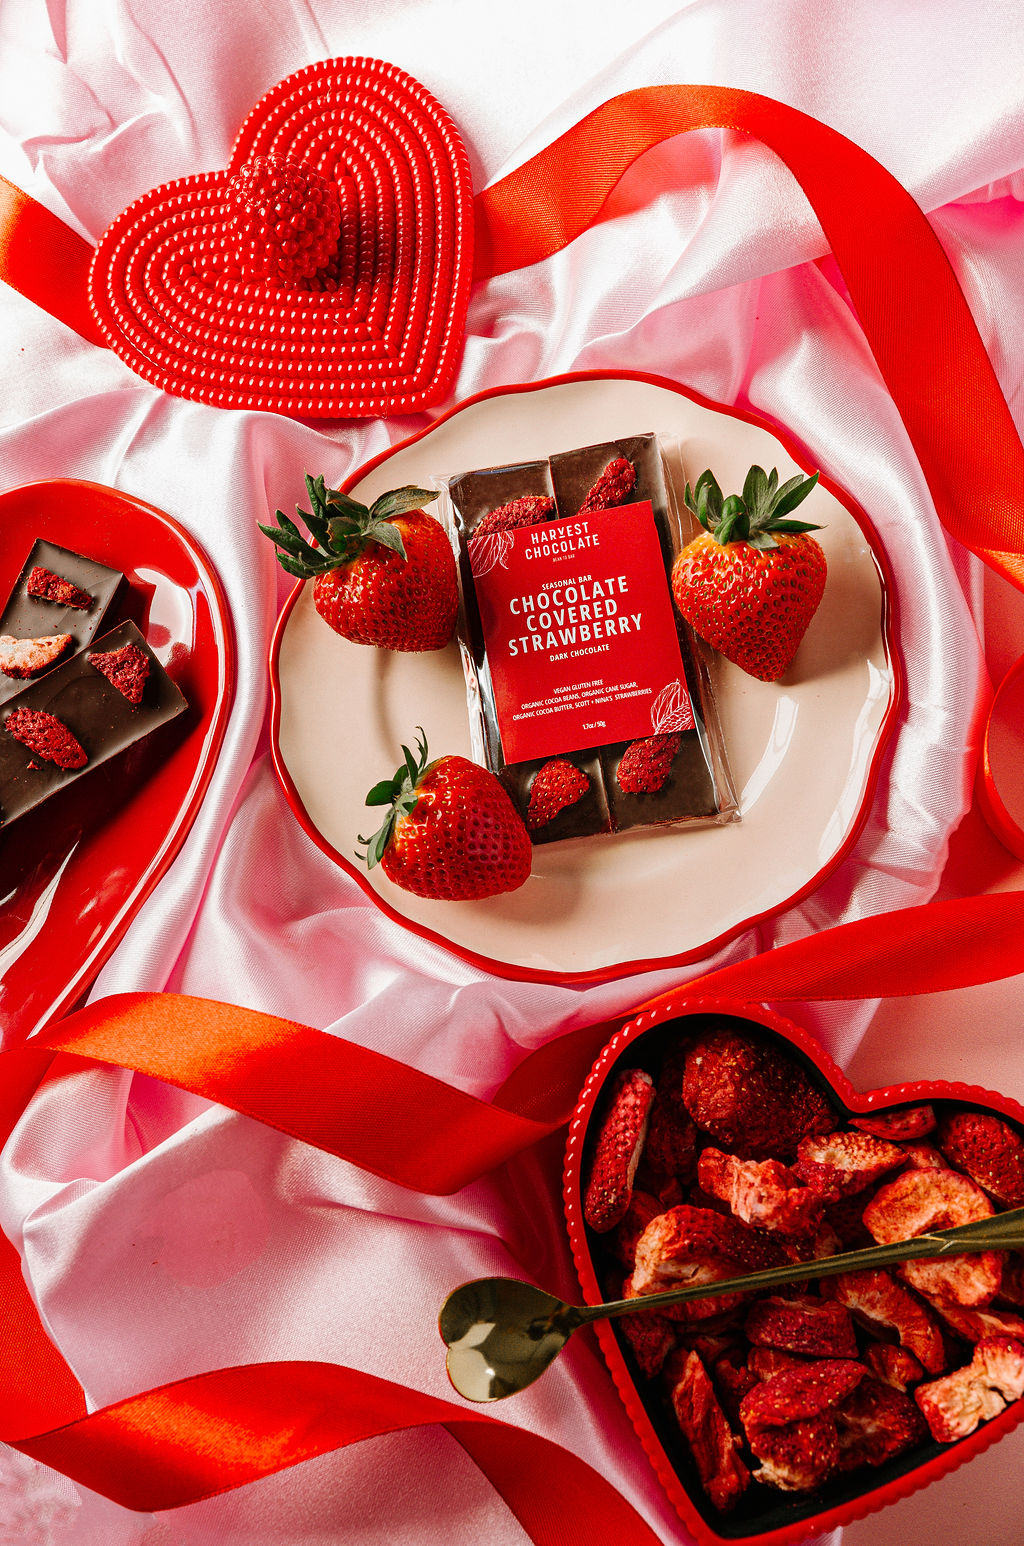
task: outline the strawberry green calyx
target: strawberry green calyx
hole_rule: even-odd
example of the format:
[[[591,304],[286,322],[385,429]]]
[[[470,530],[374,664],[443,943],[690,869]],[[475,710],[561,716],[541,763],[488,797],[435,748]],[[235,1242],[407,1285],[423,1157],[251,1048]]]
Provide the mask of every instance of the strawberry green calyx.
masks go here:
[[[396,822],[413,811],[418,800],[417,787],[427,768],[428,751],[423,727],[417,727],[417,756],[406,745],[402,746],[404,761],[396,770],[393,779],[381,781],[370,790],[365,801],[366,806],[376,807],[391,806],[381,828],[369,837],[358,836],[358,842],[367,851],[357,855],[371,871],[381,860],[391,838]]]
[[[259,524],[259,528],[278,547],[277,559],[287,572],[301,579],[310,579],[355,561],[372,542],[392,551],[405,560],[406,554],[401,533],[393,519],[437,498],[437,492],[408,485],[388,492],[367,506],[338,490],[327,489],[323,476],[313,478],[306,474],[305,483],[311,507],[309,514],[296,507],[315,541],[316,547],[304,537],[295,523],[280,510],[276,511],[277,527]]]
[[[725,497],[713,473],[708,469],[701,474],[692,490],[687,482],[683,501],[719,545],[742,541],[760,551],[766,552],[778,549],[773,533],[800,534],[820,529],[818,525],[788,518],[818,483],[818,472],[810,476],[796,475],[780,486],[777,469],[773,468],[769,475],[757,465],[750,468],[745,479],[742,494]]]

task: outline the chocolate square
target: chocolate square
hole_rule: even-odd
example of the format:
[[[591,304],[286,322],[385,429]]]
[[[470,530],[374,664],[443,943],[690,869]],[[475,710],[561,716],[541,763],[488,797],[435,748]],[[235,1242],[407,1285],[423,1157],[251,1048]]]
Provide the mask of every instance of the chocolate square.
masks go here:
[[[126,584],[122,573],[41,538],[34,543],[0,616],[0,634],[22,639],[69,634],[72,641],[62,659],[66,659],[91,641],[111,616]],[[88,609],[76,608],[30,596],[27,591],[28,576],[35,567],[44,568],[77,586],[93,599]],[[0,671],[0,704],[20,693],[26,685],[25,679],[12,678]]]

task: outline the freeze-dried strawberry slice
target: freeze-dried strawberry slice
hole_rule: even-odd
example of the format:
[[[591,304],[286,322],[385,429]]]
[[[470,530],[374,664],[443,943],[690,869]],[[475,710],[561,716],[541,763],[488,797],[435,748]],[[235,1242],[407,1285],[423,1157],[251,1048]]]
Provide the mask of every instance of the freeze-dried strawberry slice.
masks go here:
[[[835,1231],[841,1241],[842,1249],[849,1250],[867,1247],[875,1243],[863,1220],[864,1210],[870,1195],[862,1192],[826,1205],[825,1220]]]
[[[1024,1261],[1018,1253],[1010,1252],[1004,1266],[998,1300],[1024,1310]]]
[[[696,1172],[697,1146],[697,1132],[694,1124],[683,1107],[675,1102],[659,1085],[652,1111],[643,1157],[644,1165],[660,1175],[672,1176],[684,1183],[692,1180]]]
[[[944,1155],[954,1166],[965,1171],[984,1189],[1007,1207],[1024,1206],[1024,1143],[1019,1134],[1005,1122],[991,1114],[964,1110],[945,1116],[939,1126],[937,1142]]]
[[[737,1453],[739,1441],[730,1428],[699,1355],[691,1351],[677,1362],[673,1360],[670,1377],[670,1398],[677,1421],[693,1455],[703,1488],[714,1506],[724,1512],[733,1508],[750,1482],[749,1472]]]
[[[759,1380],[769,1380],[783,1373],[806,1368],[808,1363],[806,1358],[777,1348],[764,1346],[752,1346],[747,1361],[748,1368]]]
[[[623,1219],[629,1206],[637,1163],[646,1133],[654,1091],[653,1082],[649,1074],[638,1068],[620,1071],[613,1082],[607,1109],[598,1134],[585,1193],[584,1212],[587,1223],[598,1232],[610,1231]]]
[[[761,1383],[746,1396],[741,1405],[741,1419],[748,1438],[768,1428],[780,1427],[795,1421],[815,1417],[832,1409],[857,1386],[866,1373],[862,1364],[849,1359],[818,1360],[801,1368],[781,1373]]]
[[[843,1249],[843,1243],[835,1229],[826,1221],[821,1221],[810,1234],[800,1236],[784,1237],[780,1240],[788,1260],[795,1262],[819,1260],[840,1254]]]
[[[977,1343],[988,1338],[1006,1336],[1024,1343],[1024,1318],[1007,1311],[978,1310],[934,1300],[933,1305],[937,1314],[949,1329],[966,1342]]]
[[[864,1222],[877,1242],[887,1244],[993,1216],[992,1204],[975,1182],[953,1170],[924,1170],[910,1169],[883,1185],[864,1209]],[[902,1263],[898,1274],[925,1295],[972,1307],[988,1304],[1000,1288],[1002,1258],[999,1252],[987,1251],[968,1256],[958,1255]]]
[[[804,1235],[821,1219],[823,1205],[821,1197],[803,1185],[787,1167],[777,1160],[744,1161],[710,1146],[702,1152],[698,1165],[698,1182],[705,1192],[726,1202],[735,1216],[745,1223],[788,1235]]]
[[[654,793],[661,789],[667,780],[682,740],[681,733],[663,733],[633,741],[626,749],[619,762],[616,774],[618,785],[626,793]]]
[[[746,1334],[752,1343],[828,1359],[856,1358],[857,1344],[851,1317],[847,1309],[836,1300],[816,1300],[808,1296],[785,1297],[778,1295],[757,1300],[751,1307],[746,1320]]]
[[[655,1311],[649,1311],[623,1315],[616,1323],[631,1345],[641,1372],[651,1379],[657,1375],[676,1342],[676,1333],[672,1321]],[[627,1278],[622,1290],[622,1298],[634,1298],[631,1278]]]
[[[52,762],[64,770],[74,770],[85,766],[88,760],[87,754],[70,730],[59,718],[45,711],[20,708],[10,712],[4,723],[6,730],[18,741],[43,760]]]
[[[626,457],[620,456],[612,460],[604,470],[586,496],[577,513],[583,516],[621,504],[633,490],[636,483],[636,469]]]
[[[710,1365],[710,1373],[714,1387],[724,1411],[732,1423],[739,1424],[739,1407],[744,1397],[759,1382],[759,1376],[740,1360],[741,1355],[735,1351],[718,1358]]]
[[[913,1354],[927,1373],[937,1374],[946,1367],[947,1361],[941,1328],[934,1314],[904,1285],[883,1269],[870,1269],[838,1275],[823,1283],[823,1289],[849,1310],[860,1324],[876,1335],[892,1330],[898,1335],[901,1346]]]
[[[893,1143],[864,1133],[836,1132],[824,1136],[810,1135],[800,1140],[794,1171],[805,1183],[830,1201],[861,1192],[878,1181],[883,1174],[906,1162],[903,1150]]]
[[[684,1204],[670,1209],[649,1224],[638,1242],[633,1283],[635,1293],[647,1295],[698,1284],[716,1282],[775,1263],[779,1257],[770,1251],[765,1241],[728,1216]],[[683,1303],[668,1310],[674,1320],[702,1320],[736,1307],[744,1299],[742,1294],[731,1293]]]
[[[878,1466],[927,1438],[927,1426],[915,1402],[902,1391],[868,1374],[836,1408],[834,1414],[838,1432],[840,1453],[840,1470],[847,1471],[865,1465]]]
[[[944,1156],[933,1145],[922,1142],[911,1142],[901,1144],[907,1165],[912,1168],[921,1169],[940,1169],[947,1168],[947,1162]]]
[[[812,1492],[829,1480],[837,1472],[839,1461],[839,1447],[836,1423],[829,1413],[823,1412],[814,1417],[796,1420],[780,1426],[761,1429],[748,1438],[752,1452],[763,1463],[753,1474],[754,1480],[786,1492]]]
[[[804,1135],[833,1131],[837,1117],[822,1093],[814,1087],[796,1063],[768,1044],[724,1026],[697,1039],[689,1049],[685,1064],[683,1100],[693,1120],[726,1148],[744,1158],[792,1156]]]
[[[476,538],[494,533],[548,522],[556,516],[555,500],[547,496],[525,496],[497,507],[486,514],[472,531],[471,537]]]
[[[874,1342],[865,1351],[864,1360],[870,1371],[880,1380],[896,1389],[906,1393],[910,1387],[923,1379],[926,1372],[917,1358],[906,1348],[882,1342]]]
[[[998,1337],[981,1341],[976,1345],[971,1363],[917,1389],[915,1398],[934,1439],[941,1443],[953,1442],[973,1432],[980,1422],[989,1420],[1024,1393],[1024,1344],[1012,1338]]]
[[[0,672],[13,679],[27,679],[43,673],[59,659],[71,642],[72,636],[67,634],[28,639],[22,639],[9,635],[0,635]]]
[[[634,1186],[626,1212],[618,1224],[609,1243],[617,1258],[631,1270],[634,1264],[637,1243],[647,1225],[664,1210],[660,1200],[648,1192]]]
[[[89,655],[89,663],[104,675],[119,692],[132,704],[137,706],[141,702],[146,682],[150,673],[150,662],[148,656],[136,644],[128,643],[116,651],[102,652]]]
[[[81,610],[87,610],[92,604],[93,599],[91,595],[68,580],[41,566],[36,566],[31,570],[26,583],[27,594],[34,598]]]
[[[553,759],[542,766],[537,773],[532,784],[526,816],[526,824],[529,830],[535,830],[547,824],[563,810],[579,802],[590,788],[590,778],[567,759]]]
[[[891,1141],[914,1140],[923,1137],[935,1129],[936,1121],[934,1109],[928,1103],[898,1110],[850,1119],[850,1125],[863,1132]]]

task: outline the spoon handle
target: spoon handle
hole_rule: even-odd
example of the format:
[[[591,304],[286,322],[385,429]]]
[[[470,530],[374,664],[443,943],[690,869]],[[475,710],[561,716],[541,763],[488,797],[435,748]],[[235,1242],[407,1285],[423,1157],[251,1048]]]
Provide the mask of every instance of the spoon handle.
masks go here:
[[[878,1245],[812,1261],[790,1263],[722,1281],[706,1282],[664,1292],[596,1305],[573,1307],[571,1318],[573,1326],[695,1299],[794,1283],[861,1270],[883,1267],[909,1260],[986,1251],[1024,1248],[1024,1208],[941,1231],[936,1231],[889,1244]]]

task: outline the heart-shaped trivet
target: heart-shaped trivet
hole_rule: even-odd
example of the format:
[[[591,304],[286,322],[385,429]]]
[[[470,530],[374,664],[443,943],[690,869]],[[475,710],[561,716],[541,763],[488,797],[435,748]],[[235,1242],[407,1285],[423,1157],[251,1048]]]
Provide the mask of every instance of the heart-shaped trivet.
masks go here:
[[[174,394],[223,407],[269,410],[307,418],[381,416],[414,412],[445,397],[459,361],[472,267],[473,211],[469,164],[457,130],[435,99],[405,72],[380,61],[345,57],[316,63],[284,79],[256,104],[242,126],[227,170],[182,178],[149,191],[117,217],[101,238],[90,272],[90,299],[100,328],[112,348],[143,378]],[[231,181],[258,157],[300,166],[337,190],[341,220],[338,247],[322,271],[286,284],[241,277],[231,242],[237,199]],[[279,240],[289,244],[294,233],[282,227]]]
[[[620,1297],[627,1266],[622,1265],[636,1219],[624,1220],[621,1231],[595,1232],[584,1219],[584,1184],[590,1173],[595,1143],[617,1072],[636,1068],[673,1085],[680,1066],[663,1077],[666,1061],[713,1028],[726,1028],[787,1059],[832,1107],[842,1127],[855,1120],[931,1106],[941,1126],[952,1113],[966,1111],[997,1118],[1016,1134],[1024,1133],[1024,1110],[1017,1103],[979,1088],[944,1082],[920,1082],[858,1094],[808,1033],[777,1015],[747,1003],[679,996],[641,1014],[613,1037],[596,1063],[580,1097],[570,1129],[564,1175],[566,1217],[585,1303]],[[889,1460],[838,1472],[812,1492],[779,1491],[755,1479],[726,1512],[714,1507],[702,1485],[695,1459],[672,1412],[664,1372],[643,1374],[623,1321],[602,1321],[594,1326],[609,1368],[638,1435],[676,1509],[702,1546],[747,1543],[751,1546],[786,1546],[858,1519],[934,1481],[984,1449],[1024,1418],[1024,1402],[1019,1399],[954,1443],[935,1442],[922,1422],[913,1443]],[[675,1341],[698,1350],[723,1408],[728,1407],[728,1386],[716,1363],[716,1335],[725,1346],[733,1337],[737,1350],[724,1355],[739,1366],[753,1351],[741,1328],[759,1340],[748,1304],[733,1310],[731,1322],[679,1323]],[[970,1364],[973,1353],[963,1324],[953,1331],[921,1299],[922,1315],[932,1315],[949,1368]],[[729,1210],[690,1181],[682,1184],[679,1203],[720,1211]],[[949,1141],[933,1132],[921,1138],[913,1165],[949,1165],[931,1146]],[[871,1359],[869,1348],[882,1346],[858,1328],[859,1359]],[[651,1185],[653,1167],[644,1150],[638,1184]],[[998,1309],[1008,1325],[1020,1324],[1021,1309]],[[708,1098],[718,1117],[726,1078]],[[744,1443],[736,1451],[752,1471],[759,1465]],[[730,1144],[703,1133],[698,1141],[728,1149]],[[712,1413],[701,1412],[702,1431],[713,1430]],[[937,1377],[919,1374],[909,1393]],[[900,1173],[899,1166],[877,1182],[880,1187]],[[873,1195],[873,1186],[842,1204]],[[799,1285],[781,1295],[799,1295],[808,1285]],[[768,1345],[783,1346],[786,1339],[767,1339]],[[743,1432],[734,1412],[729,1425]],[[673,1206],[666,1194],[658,1208]],[[993,1199],[996,1212],[1007,1205]]]

